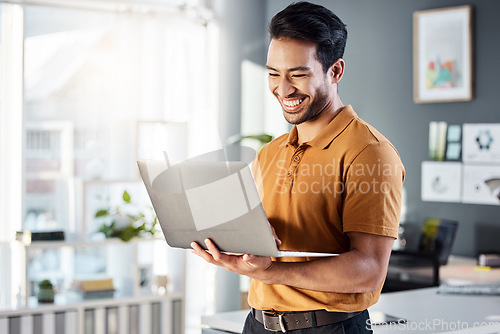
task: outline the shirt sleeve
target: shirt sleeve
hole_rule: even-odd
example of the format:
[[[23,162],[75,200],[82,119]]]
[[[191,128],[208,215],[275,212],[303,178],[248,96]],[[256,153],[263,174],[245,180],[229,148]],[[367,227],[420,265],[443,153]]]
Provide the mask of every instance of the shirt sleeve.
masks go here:
[[[405,171],[399,156],[394,147],[389,142],[379,142],[367,145],[353,160],[345,171],[345,192],[343,208],[343,232],[362,232],[398,238],[398,228],[401,210],[402,193]]]

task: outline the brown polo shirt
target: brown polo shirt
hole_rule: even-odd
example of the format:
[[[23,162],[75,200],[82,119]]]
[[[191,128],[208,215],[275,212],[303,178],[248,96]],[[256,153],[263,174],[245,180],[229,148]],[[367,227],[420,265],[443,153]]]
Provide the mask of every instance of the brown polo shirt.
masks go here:
[[[253,167],[256,180],[269,221],[282,241],[281,250],[343,253],[349,250],[349,239],[345,232],[356,231],[397,238],[404,173],[404,169],[397,151],[385,137],[357,116],[351,106],[346,106],[312,141],[299,145],[296,126],[287,134],[274,140],[261,150]],[[381,288],[369,293],[337,293],[321,292],[281,285],[269,285],[252,279],[249,294],[249,304],[256,309],[283,311],[325,310],[349,312],[364,310],[378,301]],[[309,261],[309,258],[281,258],[274,261]]]

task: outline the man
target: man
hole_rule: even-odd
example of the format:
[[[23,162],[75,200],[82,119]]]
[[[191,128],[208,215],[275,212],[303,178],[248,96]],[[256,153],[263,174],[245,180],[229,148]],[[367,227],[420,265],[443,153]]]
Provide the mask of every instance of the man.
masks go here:
[[[344,73],[345,64],[342,58],[347,36],[345,24],[329,10],[319,5],[301,2],[292,4],[273,17],[269,27],[271,39],[266,66],[269,73],[269,88],[281,105],[285,119],[294,126],[290,132],[274,140],[263,148],[257,157],[254,169],[256,179],[262,186],[261,196],[269,221],[276,231],[277,244],[285,250],[339,253],[337,257],[317,258],[292,258],[274,259],[247,254],[240,256],[221,254],[210,240],[206,240],[207,252],[194,242],[192,251],[209,262],[229,270],[252,278],[249,293],[249,304],[253,307],[244,326],[244,333],[267,333],[271,331],[295,331],[302,333],[354,333],[369,332],[367,308],[377,302],[384,281],[393,242],[397,235],[404,170],[397,152],[390,142],[372,127],[357,117],[352,107],[343,105],[336,88]]]

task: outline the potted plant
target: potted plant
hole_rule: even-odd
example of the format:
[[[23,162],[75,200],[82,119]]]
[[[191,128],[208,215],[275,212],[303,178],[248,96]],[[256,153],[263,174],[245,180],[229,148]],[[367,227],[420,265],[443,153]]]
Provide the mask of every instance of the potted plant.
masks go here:
[[[140,208],[132,202],[130,194],[125,190],[122,195],[122,203],[112,208],[110,207],[98,210],[95,215],[95,218],[103,221],[100,226],[98,231],[104,234],[106,238],[117,237],[124,241],[128,241],[135,237],[146,235],[154,235],[157,230],[157,225],[158,221],[152,207]]]
[[[45,279],[45,280],[40,281],[38,284],[38,291],[37,296],[39,304],[40,303],[53,303],[54,301],[54,297],[55,293],[54,288],[50,280]]]

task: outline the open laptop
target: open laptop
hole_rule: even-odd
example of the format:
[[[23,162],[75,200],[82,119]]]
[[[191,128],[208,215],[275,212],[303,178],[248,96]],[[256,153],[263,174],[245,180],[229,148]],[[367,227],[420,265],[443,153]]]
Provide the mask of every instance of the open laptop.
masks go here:
[[[143,180],[167,242],[172,247],[190,249],[191,242],[196,241],[201,247],[205,247],[204,240],[210,238],[222,252],[277,257],[307,257],[334,256],[339,254],[284,251],[278,249],[260,199],[253,176],[247,163],[239,161],[186,161],[170,166],[168,161],[142,160],[137,162]]]
[[[393,251],[389,264],[401,267],[411,267],[415,268],[430,267],[434,265],[446,265],[448,261],[454,242],[458,227],[458,222],[453,220],[432,218],[427,218],[424,223],[419,242],[418,250],[414,252],[403,252]]]

